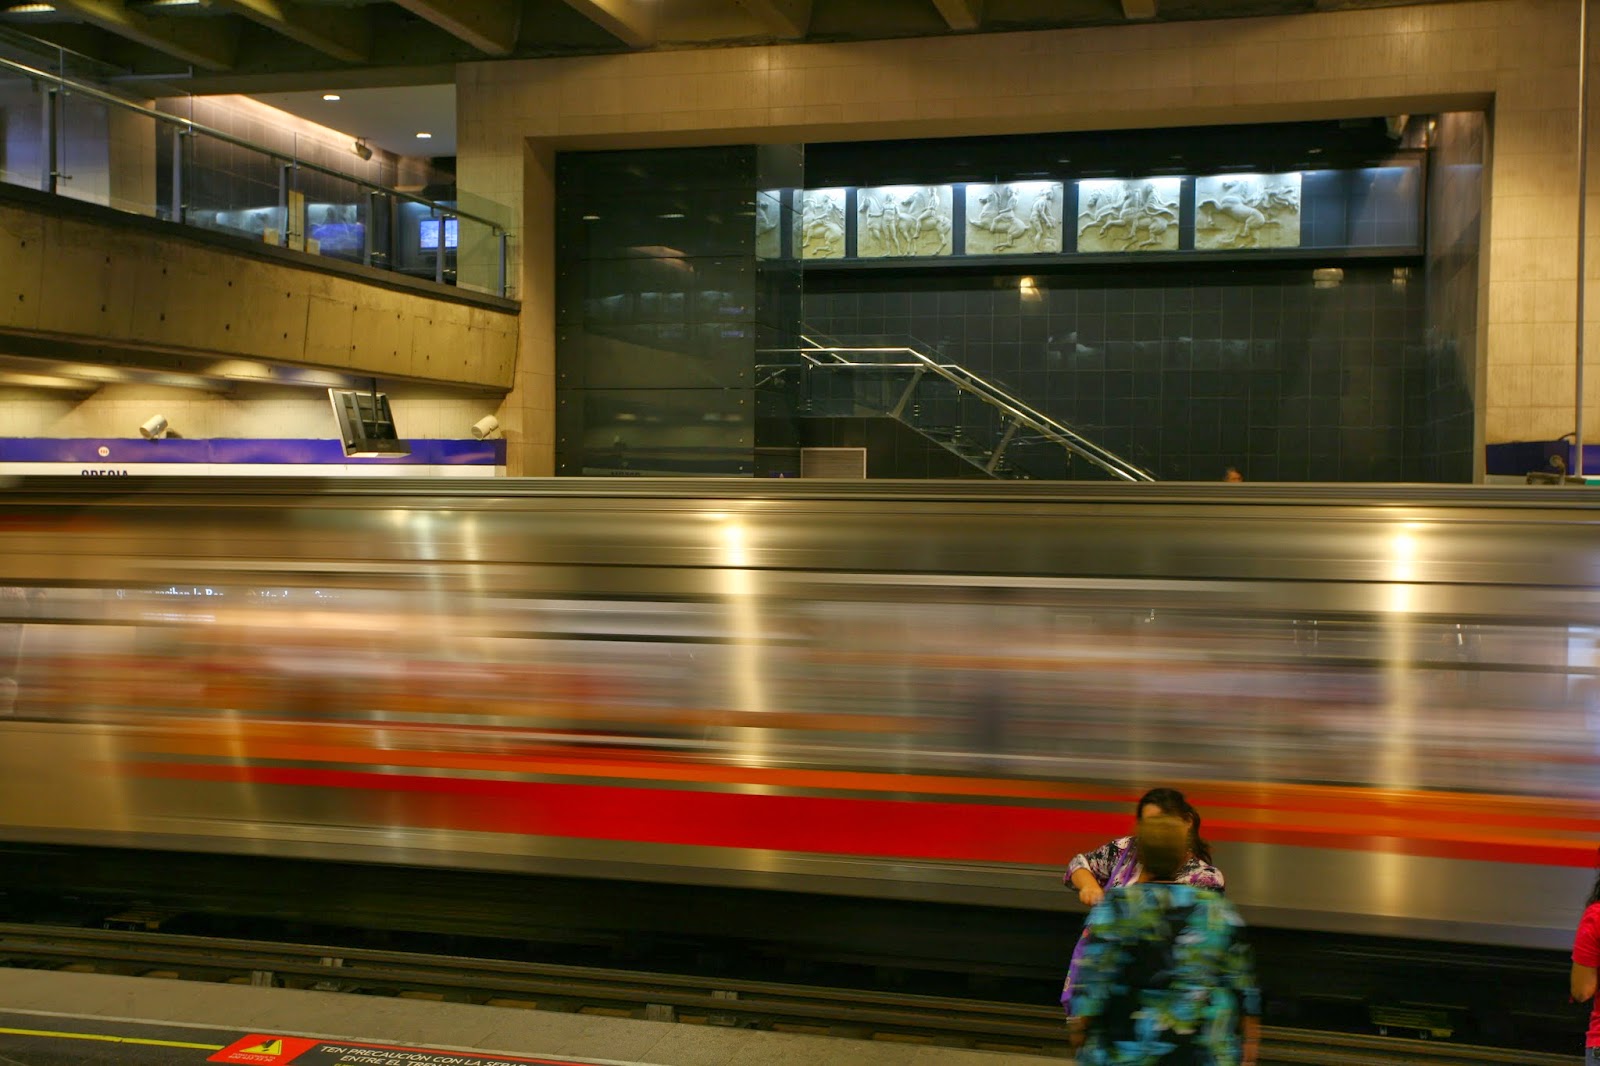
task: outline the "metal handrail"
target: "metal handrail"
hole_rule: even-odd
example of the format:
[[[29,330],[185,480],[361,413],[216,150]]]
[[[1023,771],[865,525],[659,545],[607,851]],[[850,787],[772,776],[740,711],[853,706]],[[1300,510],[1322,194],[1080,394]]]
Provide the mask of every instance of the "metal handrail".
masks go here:
[[[910,370],[916,373],[931,372],[952,384],[960,391],[976,396],[1005,415],[1014,424],[989,461],[991,471],[1006,446],[1013,441],[1016,428],[1025,427],[1119,479],[1128,482],[1155,482],[1154,474],[1089,440],[1063,424],[1031,407],[992,382],[957,364],[942,363],[915,348],[902,346],[854,347],[820,343],[803,334],[800,339],[807,347],[772,349],[766,351],[797,354],[814,368],[890,370]],[[910,356],[910,361],[887,362],[883,361],[858,362],[845,357],[851,354]]]
[[[503,225],[486,218],[319,164],[311,162],[185,118],[139,105],[97,87],[0,57],[0,70],[9,70],[34,80],[54,85],[69,93],[87,97],[168,125],[181,127],[191,133],[199,133],[295,166],[344,180],[364,188],[424,206],[441,215],[475,222],[488,226],[496,237],[505,230]]]

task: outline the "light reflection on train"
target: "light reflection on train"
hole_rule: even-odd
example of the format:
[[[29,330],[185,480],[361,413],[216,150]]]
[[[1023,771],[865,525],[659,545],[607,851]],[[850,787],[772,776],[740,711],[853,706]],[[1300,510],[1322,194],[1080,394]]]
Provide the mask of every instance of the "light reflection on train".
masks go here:
[[[1502,589],[1506,610],[1418,611],[1402,599],[1437,596],[1418,582],[1377,584],[1356,607],[1323,589],[1210,575],[1081,577],[906,566],[903,571],[764,565],[745,543],[763,530],[717,514],[709,565],[678,582],[641,577],[638,594],[616,591],[622,578],[557,569],[479,572],[493,545],[450,543],[451,513],[430,514],[425,538],[395,551],[407,565],[344,570],[326,584],[277,558],[183,561],[180,543],[156,564],[130,544],[120,580],[35,580],[10,572],[0,606],[0,671],[16,688],[0,764],[0,835],[16,839],[240,850],[1061,906],[1056,870],[1073,851],[1125,829],[1130,798],[1152,783],[1181,784],[1201,806],[1234,895],[1254,919],[1291,926],[1556,944],[1600,839],[1600,724],[1594,696],[1600,634],[1587,608],[1558,618],[1532,589]]]

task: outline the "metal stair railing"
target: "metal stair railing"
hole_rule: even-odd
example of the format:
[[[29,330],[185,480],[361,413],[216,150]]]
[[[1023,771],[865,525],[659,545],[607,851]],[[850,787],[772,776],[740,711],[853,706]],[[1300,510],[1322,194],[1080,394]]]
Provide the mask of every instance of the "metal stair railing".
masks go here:
[[[844,345],[802,334],[802,347],[768,350],[773,354],[795,354],[808,368],[860,372],[909,372],[911,378],[887,414],[902,422],[919,385],[932,375],[995,409],[1006,426],[996,446],[981,458],[967,457],[991,475],[997,472],[1007,448],[1026,439],[1053,443],[1117,479],[1129,482],[1152,482],[1157,479],[1149,471],[1098,444],[1059,421],[1031,407],[996,384],[959,365],[943,362],[911,346],[856,347]],[[781,374],[782,367],[771,367],[776,373]]]

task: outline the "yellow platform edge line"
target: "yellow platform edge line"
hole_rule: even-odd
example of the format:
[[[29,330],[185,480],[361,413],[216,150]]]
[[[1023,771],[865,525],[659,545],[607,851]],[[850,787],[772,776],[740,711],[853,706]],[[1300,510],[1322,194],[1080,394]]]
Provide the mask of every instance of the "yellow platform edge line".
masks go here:
[[[214,1051],[222,1049],[229,1045],[223,1045],[110,1035],[0,1027],[0,1035],[11,1035],[97,1041],[104,1042],[206,1050]]]

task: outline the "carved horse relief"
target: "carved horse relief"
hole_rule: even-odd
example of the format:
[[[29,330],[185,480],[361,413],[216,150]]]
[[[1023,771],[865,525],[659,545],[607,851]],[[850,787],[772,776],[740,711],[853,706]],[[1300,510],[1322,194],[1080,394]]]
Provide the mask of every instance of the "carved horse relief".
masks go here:
[[[864,254],[871,254],[874,250],[889,255],[905,255],[907,250],[902,239],[901,222],[899,206],[891,195],[881,195],[862,190],[859,209],[862,225],[858,241]]]
[[[937,236],[937,242],[927,254],[948,254],[952,250],[951,225],[940,201],[939,189],[935,187],[920,187],[903,198],[898,205],[899,231],[911,255],[921,251],[923,234],[931,233]]]
[[[1091,251],[1110,251],[1175,250],[1178,212],[1176,179],[1151,179],[1142,181],[1084,182],[1083,206],[1078,215],[1080,249]]]
[[[805,258],[838,258],[843,256],[846,230],[841,195],[836,196],[817,191],[807,191],[803,198],[802,249]]]
[[[1020,183],[968,187],[967,208],[968,250],[976,253],[1033,252],[1053,252],[1061,250],[1059,204],[1062,186],[1054,182],[1022,182]]]
[[[1242,175],[1201,178],[1196,181],[1196,248],[1201,249],[1236,249],[1270,247],[1294,247],[1300,244],[1301,174],[1291,173],[1272,175]]]

